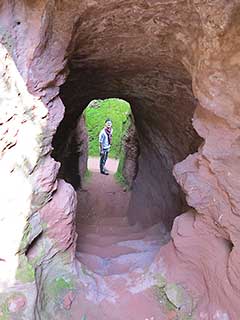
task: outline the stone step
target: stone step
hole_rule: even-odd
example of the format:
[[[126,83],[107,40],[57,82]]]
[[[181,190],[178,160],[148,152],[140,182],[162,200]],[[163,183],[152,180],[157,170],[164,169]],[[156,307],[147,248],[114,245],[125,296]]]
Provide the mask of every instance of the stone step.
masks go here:
[[[137,233],[136,229],[131,229],[131,232],[129,232],[129,227],[126,234],[126,228],[121,229],[122,232],[113,233],[107,234],[94,232],[95,228],[92,229],[90,233],[89,230],[83,229],[79,231],[78,239],[78,243],[87,242],[94,244],[98,243],[98,246],[105,246],[118,243],[117,242],[132,240],[139,240],[143,239],[148,240],[157,240],[162,239],[164,243],[170,238],[168,232],[163,228],[161,224],[157,224],[147,229],[141,229]]]
[[[106,224],[105,226],[104,221],[101,221],[97,224],[85,224],[79,225],[78,229],[78,233],[80,237],[85,235],[86,237],[89,233],[93,234],[97,234],[106,236],[107,235],[119,235],[123,236],[123,235],[127,236],[129,233],[133,233],[142,232],[142,227],[138,224],[136,224],[132,226],[126,225],[127,226],[110,225]]]
[[[100,225],[113,226],[129,227],[128,218],[125,216],[110,216],[112,217],[106,216],[107,217],[101,216],[103,217],[98,217],[97,221],[95,216],[91,219],[88,219],[87,222],[83,220],[79,225],[81,228],[81,224],[84,226]]]
[[[129,226],[127,223],[127,219],[112,217],[110,217],[105,220],[106,224],[98,225],[84,224],[79,231],[77,243],[77,256],[81,263],[85,264],[90,270],[99,274],[100,275],[108,275],[125,273],[133,270],[136,268],[144,268],[150,264],[161,246],[168,242],[170,237],[164,226],[160,223],[151,227],[144,229],[139,225]]]
[[[95,255],[101,258],[114,258],[131,253],[146,252],[149,250],[155,249],[159,248],[160,244],[160,240],[156,241],[132,240],[134,241],[123,241],[114,245],[107,246],[103,247],[104,246],[98,246],[98,243],[92,244],[88,242],[82,243],[77,247],[77,251],[81,253],[85,253]]]
[[[150,265],[159,249],[159,247],[154,248],[145,252],[133,253],[126,254],[115,258],[102,258],[98,256],[85,253],[76,252],[76,256],[80,262],[86,266],[90,270],[100,275],[104,276],[113,275],[117,275],[130,272],[138,268],[144,269]]]
[[[84,243],[86,242],[90,244],[95,245],[97,244],[99,247],[103,247],[113,245],[126,240],[126,241],[137,240],[142,240],[144,237],[144,233],[134,233],[127,235],[129,236],[123,235],[117,235],[119,236],[111,235],[106,236],[93,233],[95,234],[91,234],[80,236],[82,235],[78,236],[77,243],[78,244]]]
[[[166,237],[164,234],[157,233],[147,234],[145,232],[137,233],[132,233],[127,236],[125,235],[120,235],[114,236],[116,235],[110,235],[106,236],[97,234],[89,234],[86,236],[78,236],[77,243],[77,247],[81,247],[81,244],[87,243],[89,244],[96,245],[99,247],[104,247],[123,243],[127,243],[129,241],[143,241],[141,240],[150,241],[157,241],[164,244],[169,240],[169,236]]]

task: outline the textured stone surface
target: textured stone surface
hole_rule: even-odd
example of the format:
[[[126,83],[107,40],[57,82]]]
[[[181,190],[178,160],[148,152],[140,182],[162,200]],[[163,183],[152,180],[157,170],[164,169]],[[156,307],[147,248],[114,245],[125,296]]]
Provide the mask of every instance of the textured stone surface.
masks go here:
[[[0,236],[2,245],[0,254],[1,260],[0,268],[1,268],[0,276],[3,288],[14,283],[16,270],[19,263],[19,258],[16,254],[22,247],[26,248],[27,244],[30,240],[30,229],[25,226],[27,217],[31,221],[32,208],[34,205],[34,195],[36,186],[33,182],[34,176],[31,172],[36,168],[41,151],[41,142],[43,138],[43,133],[46,121],[47,110],[40,100],[31,96],[28,92],[24,83],[10,55],[5,48],[1,44],[0,51],[0,68],[1,78],[0,82],[1,90],[1,135],[1,163],[0,167],[1,173],[1,184],[0,188],[2,209],[1,212]],[[42,231],[34,230],[38,233]]]
[[[22,319],[52,319],[57,310],[58,319],[66,319],[68,310],[59,309],[72,286],[65,280],[59,283],[65,285],[56,291],[56,274],[69,280],[74,272],[72,261],[74,253],[74,214],[75,202],[74,189],[62,181],[58,183],[56,178],[59,165],[50,158],[53,137],[66,109],[64,119],[59,130],[63,132],[61,142],[65,145],[76,126],[83,108],[94,98],[119,97],[131,102],[140,144],[139,171],[133,187],[132,210],[132,220],[138,219],[143,224],[151,224],[160,219],[170,228],[174,218],[185,210],[186,203],[179,187],[172,175],[172,170],[175,164],[174,175],[187,197],[187,203],[195,209],[176,218],[172,232],[172,241],[159,254],[160,261],[164,257],[169,277],[174,282],[183,283],[196,300],[196,319],[239,319],[239,275],[240,271],[239,216],[239,88],[239,46],[239,0],[189,1],[132,0],[128,1],[54,1],[40,0],[35,2],[25,1],[2,1],[0,5],[1,71],[1,163],[1,243],[8,244],[1,247],[0,258],[1,267],[0,277],[2,290],[23,280],[33,282],[22,290],[37,291],[35,303],[29,295]],[[6,315],[5,303],[1,308],[2,315]],[[15,62],[21,77],[15,69]],[[1,301],[5,301],[1,292]]]
[[[87,128],[86,128],[84,116],[82,115],[78,123],[76,130],[77,149],[79,157],[78,158],[78,165],[80,178],[83,178],[85,174],[87,169],[88,151],[88,137]]]
[[[60,170],[58,174],[58,178],[61,178],[70,183],[75,189],[79,188],[82,184],[82,179],[83,179],[87,169],[88,145],[88,137],[84,116],[82,115],[77,122],[76,128],[72,129],[66,142],[61,141],[65,139],[64,134],[65,132],[61,130],[61,126],[57,132],[55,138],[53,142],[54,151],[52,155],[57,161],[61,162],[61,166]]]
[[[20,296],[15,296],[17,297],[12,298],[9,302],[8,308],[10,312],[14,313],[19,312],[25,307],[26,303],[26,302],[25,298]]]
[[[66,139],[72,127],[76,126],[76,119],[86,105],[95,98],[121,97],[131,104],[139,139],[140,152],[138,177],[133,187],[133,196],[131,205],[132,223],[137,219],[144,225],[150,225],[162,218],[170,229],[175,216],[184,211],[185,203],[183,195],[172,174],[173,165],[196,150],[201,140],[196,134],[192,127],[191,120],[196,104],[191,88],[191,77],[189,64],[193,62],[193,52],[188,52],[195,45],[195,37],[199,32],[199,18],[193,6],[187,6],[182,11],[182,5],[186,2],[154,3],[132,1],[126,6],[118,6],[113,0],[111,3],[103,1],[100,5],[94,4],[80,15],[81,21],[77,28],[73,42],[74,49],[70,58],[69,68],[70,72],[66,82],[61,89],[60,95],[66,107],[65,117],[58,131],[62,133],[58,139]]]
[[[122,141],[123,149],[124,156],[122,173],[124,178],[127,183],[129,189],[131,189],[138,172],[138,159],[140,150],[139,149],[139,143],[135,126],[133,116],[129,114],[130,123],[129,127]]]

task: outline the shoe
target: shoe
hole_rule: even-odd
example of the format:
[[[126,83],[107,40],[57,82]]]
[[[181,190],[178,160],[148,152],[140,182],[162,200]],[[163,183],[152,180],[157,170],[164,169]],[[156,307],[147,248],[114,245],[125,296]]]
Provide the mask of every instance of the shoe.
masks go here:
[[[109,175],[109,173],[105,171],[101,171],[101,174],[108,175]]]

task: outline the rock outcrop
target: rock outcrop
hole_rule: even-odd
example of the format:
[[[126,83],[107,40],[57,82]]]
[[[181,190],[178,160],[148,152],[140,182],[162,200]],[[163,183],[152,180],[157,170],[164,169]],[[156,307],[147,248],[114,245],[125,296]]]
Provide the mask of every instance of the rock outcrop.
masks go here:
[[[57,177],[60,165],[52,157],[52,141],[55,134],[55,152],[69,141],[70,135],[75,131],[84,107],[95,98],[121,97],[131,104],[139,140],[140,154],[138,161],[139,169],[133,187],[130,209],[133,221],[148,227],[161,220],[170,230],[173,225],[171,242],[160,250],[150,274],[164,272],[166,280],[182,285],[194,301],[194,319],[239,319],[240,311],[239,261],[240,257],[239,228],[240,224],[239,185],[239,128],[240,118],[239,107],[240,27],[239,20],[240,0],[186,1],[117,0],[89,1],[4,1],[0,2],[0,33],[1,141],[0,148],[1,195],[0,234],[1,240],[0,265],[0,316],[24,319],[64,319],[70,316],[76,292],[82,287],[80,267],[75,260],[75,220],[76,196],[73,187]],[[174,287],[163,284],[170,299]],[[175,301],[181,310],[183,304]]]

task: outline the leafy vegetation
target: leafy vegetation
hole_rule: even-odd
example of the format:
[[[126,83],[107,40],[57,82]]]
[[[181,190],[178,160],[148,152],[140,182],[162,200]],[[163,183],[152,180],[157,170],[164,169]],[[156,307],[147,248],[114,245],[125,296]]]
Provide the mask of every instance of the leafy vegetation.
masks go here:
[[[6,302],[1,305],[0,320],[9,320],[10,318],[10,313],[8,307],[8,303]]]
[[[62,290],[67,289],[72,289],[74,288],[73,281],[70,279],[66,279],[63,277],[58,277],[52,282],[50,286],[49,291],[52,296],[58,296],[61,292]]]
[[[34,268],[25,255],[26,254],[23,254],[19,256],[19,263],[18,268],[16,272],[16,278],[20,281],[24,283],[30,282],[34,281],[35,276],[35,272]]]
[[[193,316],[193,312],[197,305],[194,306],[193,300],[184,290],[180,285],[173,283],[167,283],[166,279],[160,274],[155,274],[156,283],[153,287],[156,297],[160,303],[163,309],[166,313],[171,312],[173,316],[175,314],[174,320],[191,320],[195,319]]]
[[[83,181],[86,183],[90,180],[92,174],[91,171],[90,171],[87,169],[84,175]]]
[[[157,285],[154,286],[154,287],[156,295],[159,300],[169,311],[173,311],[177,310],[176,306],[169,300],[166,294],[165,289],[164,287],[161,287]]]
[[[106,119],[110,118],[113,124],[113,137],[111,150],[108,157],[110,157],[118,159],[120,155],[121,149],[121,143],[125,128],[124,124],[125,124],[131,111],[129,103],[121,99],[115,98],[109,98],[111,99],[99,100],[93,100],[87,107],[84,111],[89,138],[89,156],[99,156],[99,142],[98,140],[99,134],[103,127]]]

